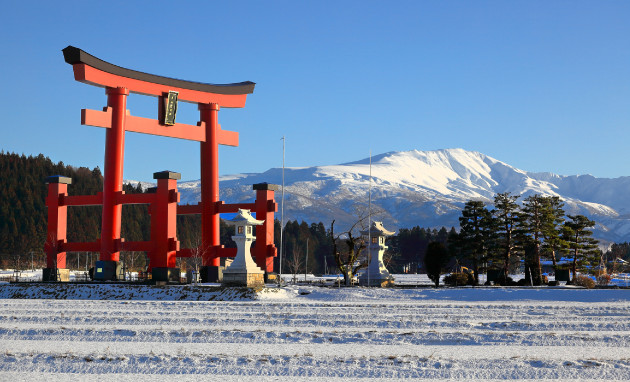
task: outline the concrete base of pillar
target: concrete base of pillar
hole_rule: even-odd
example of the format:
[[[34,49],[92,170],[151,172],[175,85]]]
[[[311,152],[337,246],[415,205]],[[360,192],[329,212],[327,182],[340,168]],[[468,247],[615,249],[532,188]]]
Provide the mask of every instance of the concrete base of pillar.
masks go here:
[[[214,283],[221,282],[223,277],[223,271],[224,267],[220,266],[202,266],[199,271],[200,277],[202,283]]]
[[[95,262],[94,277],[94,281],[117,281],[117,270],[119,270],[119,262],[115,261],[105,260],[99,260]]]
[[[42,268],[42,281],[47,282],[69,282],[69,269],[57,268]]]
[[[223,280],[222,284],[229,286],[236,286],[255,287],[264,286],[264,273],[231,273],[225,272],[223,275]]]
[[[163,281],[168,282],[173,282],[180,283],[180,268],[157,267],[152,269],[152,280],[159,282]]]
[[[264,282],[267,283],[277,283],[278,281],[278,274],[273,272],[268,272],[270,273],[265,273],[264,278]]]

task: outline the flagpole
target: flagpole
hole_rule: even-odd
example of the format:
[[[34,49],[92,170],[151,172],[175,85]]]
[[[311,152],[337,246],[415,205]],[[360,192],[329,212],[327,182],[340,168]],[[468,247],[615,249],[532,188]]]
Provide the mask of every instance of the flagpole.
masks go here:
[[[282,285],[282,272],[283,250],[283,241],[284,219],[283,215],[284,205],[284,185],[285,181],[284,177],[285,163],[285,135],[281,138],[283,142],[282,151],[282,176],[281,199],[281,213],[280,236],[280,246],[279,269],[279,279],[278,281],[279,285]]]
[[[370,148],[369,157],[369,197],[368,220],[368,263],[367,270],[368,288],[370,285],[370,274],[371,252],[371,199],[372,177],[372,161],[371,150]]]

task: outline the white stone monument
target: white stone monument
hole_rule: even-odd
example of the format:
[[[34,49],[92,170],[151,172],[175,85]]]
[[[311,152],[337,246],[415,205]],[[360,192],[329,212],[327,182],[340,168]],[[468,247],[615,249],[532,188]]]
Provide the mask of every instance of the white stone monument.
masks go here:
[[[226,222],[227,224],[235,226],[235,235],[231,237],[237,243],[237,254],[232,263],[223,272],[223,284],[249,287],[264,286],[264,272],[255,262],[252,258],[250,250],[252,243],[255,239],[252,226],[257,225],[262,225],[264,221],[254,219],[248,209],[239,209],[238,213],[233,219]]]
[[[383,262],[383,254],[388,247],[385,244],[385,238],[394,234],[394,232],[389,231],[384,228],[382,222],[373,221],[369,231],[362,231],[361,234],[366,240],[370,239],[366,250],[370,257],[368,267],[364,273],[360,276],[359,281],[360,285],[369,286],[390,286],[394,284],[394,277],[390,275]]]

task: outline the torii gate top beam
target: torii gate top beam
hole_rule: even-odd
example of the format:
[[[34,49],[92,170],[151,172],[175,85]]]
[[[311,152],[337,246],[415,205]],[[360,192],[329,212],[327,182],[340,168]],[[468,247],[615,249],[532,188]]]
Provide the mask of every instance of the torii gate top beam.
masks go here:
[[[117,66],[97,58],[73,46],[67,46],[63,51],[65,61],[73,66],[75,80],[92,85],[102,87],[124,87],[133,93],[155,96],[162,96],[170,91],[175,91],[179,92],[178,99],[186,102],[206,104],[215,103],[222,107],[237,108],[245,107],[246,95],[253,93],[255,83],[249,81],[230,84],[209,84],[182,80],[149,74]]]

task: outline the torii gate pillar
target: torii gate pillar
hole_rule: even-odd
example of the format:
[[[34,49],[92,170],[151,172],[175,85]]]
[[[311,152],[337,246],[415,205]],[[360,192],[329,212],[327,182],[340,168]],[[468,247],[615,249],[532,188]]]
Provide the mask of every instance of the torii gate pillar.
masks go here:
[[[219,190],[218,148],[219,144],[217,138],[219,105],[213,103],[209,104],[199,104],[200,116],[201,123],[205,122],[206,134],[206,140],[200,143],[201,177],[201,204],[202,206],[201,217],[203,265],[212,267],[210,271],[209,279],[213,280],[218,278],[219,257],[218,249],[220,246],[220,216],[218,210]]]
[[[123,192],[123,173],[126,107],[129,90],[123,87],[116,88],[107,88],[106,92],[108,97],[107,106],[112,109],[111,120],[111,126],[106,132],[103,196],[103,206],[102,217],[100,261],[119,261],[121,232],[122,205],[117,196]]]

